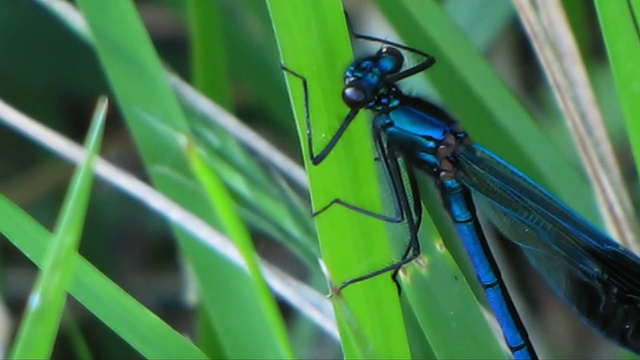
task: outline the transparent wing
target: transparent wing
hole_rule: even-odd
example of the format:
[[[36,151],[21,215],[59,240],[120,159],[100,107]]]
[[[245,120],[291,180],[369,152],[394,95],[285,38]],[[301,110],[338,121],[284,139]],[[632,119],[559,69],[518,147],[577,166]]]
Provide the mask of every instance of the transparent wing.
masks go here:
[[[466,146],[457,154],[460,180],[472,190],[481,208],[502,233],[521,248],[526,256],[560,297],[585,320],[604,334],[636,352],[640,351],[640,259],[599,231],[524,175],[485,149],[475,144]]]

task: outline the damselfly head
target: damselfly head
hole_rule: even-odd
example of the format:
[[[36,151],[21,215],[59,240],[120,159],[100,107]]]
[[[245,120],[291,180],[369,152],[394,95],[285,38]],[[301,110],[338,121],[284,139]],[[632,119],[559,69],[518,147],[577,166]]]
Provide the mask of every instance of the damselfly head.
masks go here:
[[[342,93],[343,102],[352,109],[372,108],[376,108],[390,103],[385,95],[391,93],[390,88],[395,86],[391,83],[387,82],[386,78],[391,75],[397,74],[402,68],[404,60],[404,56],[397,48],[389,46],[383,46],[374,55],[356,60],[347,69],[344,76],[344,82],[345,86]]]

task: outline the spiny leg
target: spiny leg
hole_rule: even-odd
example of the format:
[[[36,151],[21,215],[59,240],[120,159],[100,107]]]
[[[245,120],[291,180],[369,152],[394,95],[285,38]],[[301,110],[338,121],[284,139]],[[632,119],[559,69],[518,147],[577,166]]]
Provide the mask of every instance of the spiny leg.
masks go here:
[[[282,64],[281,67],[284,71],[298,78],[301,82],[303,87],[303,95],[305,110],[305,120],[307,144],[311,161],[313,165],[318,165],[325,159],[334,148],[341,138],[346,130],[357,114],[359,110],[352,109],[347,115],[336,131],[331,137],[326,146],[316,155],[313,145],[313,137],[309,106],[309,92],[306,78]]]
[[[311,124],[309,105],[309,93],[307,80],[301,75],[281,64],[283,70],[299,79],[302,83],[303,89],[303,95],[305,110],[305,118],[307,145],[312,164],[317,165],[321,163],[329,154],[337,144],[348,127],[357,114],[358,110],[351,110],[340,125],[338,129],[330,139],[326,146],[316,155],[313,145],[313,136]],[[394,214],[390,216],[370,211],[349,203],[339,198],[335,198],[318,210],[312,213],[312,216],[317,216],[330,208],[334,205],[338,205],[367,216],[375,218],[386,222],[397,223],[404,221],[404,216],[396,205],[395,207]]]
[[[388,76],[385,80],[389,83],[393,83],[426,70],[435,64],[436,61],[434,57],[422,51],[396,42],[380,38],[373,36],[356,33],[354,30],[348,15],[345,11],[346,20],[350,35],[355,38],[361,40],[375,42],[398,48],[418,55],[424,58],[424,60],[414,66],[394,74]]]
[[[384,142],[382,134],[383,130],[374,124],[373,133],[377,151],[384,166],[389,182],[394,194],[394,205],[400,210],[400,214],[406,219],[410,237],[401,259],[389,265],[369,273],[344,282],[338,288],[339,291],[352,284],[369,279],[384,273],[392,271],[392,278],[400,294],[400,286],[397,280],[397,275],[400,269],[406,264],[414,260],[420,253],[420,246],[417,234],[421,219],[421,209],[412,211],[401,173],[397,154],[391,154]],[[411,171],[408,175],[414,201],[418,200],[417,186],[414,175]],[[414,214],[415,216],[409,216],[409,214]]]
[[[364,275],[345,281],[338,288],[338,292],[346,287],[355,283],[366,280],[387,272],[392,272],[392,278],[397,288],[399,294],[401,289],[397,279],[397,274],[403,266],[417,258],[421,252],[417,232],[419,225],[415,217],[406,217],[406,212],[411,212],[411,208],[407,199],[406,191],[399,175],[399,167],[396,159],[389,160],[389,170],[395,180],[392,183],[395,192],[400,194],[400,196],[395,196],[396,200],[396,205],[401,209],[404,219],[406,219],[409,232],[409,240],[402,256],[401,259],[389,265]]]

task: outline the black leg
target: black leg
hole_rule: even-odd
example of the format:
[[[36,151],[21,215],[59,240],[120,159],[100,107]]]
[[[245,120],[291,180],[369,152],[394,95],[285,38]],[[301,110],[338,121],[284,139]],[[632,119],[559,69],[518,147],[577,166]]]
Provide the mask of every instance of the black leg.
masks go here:
[[[327,144],[318,154],[316,154],[313,145],[313,136],[311,124],[309,105],[309,95],[307,81],[304,77],[283,65],[281,65],[282,69],[286,72],[296,77],[302,82],[305,111],[305,120],[306,130],[307,146],[309,150],[310,159],[313,165],[318,165],[326,158],[336,145],[357,114],[359,110],[351,110],[340,125]]]
[[[384,80],[388,83],[393,83],[426,70],[435,64],[436,61],[434,57],[422,51],[396,42],[372,36],[356,33],[353,29],[351,22],[347,13],[345,13],[346,21],[350,34],[356,39],[380,43],[401,49],[418,55],[424,58],[423,61],[414,66],[389,76]]]
[[[333,149],[336,145],[358,112],[358,110],[351,110],[345,118],[337,130],[323,149],[317,154],[315,154],[313,143],[313,135],[311,126],[310,113],[308,101],[308,87],[306,79],[301,75],[282,65],[283,70],[299,79],[302,83],[303,87],[303,94],[305,109],[305,117],[307,144],[309,151],[311,162],[315,165],[320,164]],[[336,198],[329,202],[329,203],[313,213],[312,216],[317,216],[330,208],[334,205],[342,206],[351,210],[386,222],[397,223],[404,221],[405,217],[398,206],[394,204],[394,213],[390,216],[376,213],[348,203],[338,198]]]
[[[404,265],[414,260],[420,253],[420,246],[417,233],[421,219],[421,211],[412,210],[401,173],[397,155],[389,150],[383,141],[382,130],[374,125],[374,140],[380,157],[385,167],[394,196],[396,205],[403,216],[403,220],[406,219],[409,233],[409,239],[401,259],[387,266],[367,274],[346,281],[339,286],[337,290],[341,290],[350,285],[361,281],[366,280],[387,272],[392,272],[392,277],[400,293],[400,287],[397,281],[397,274]],[[415,175],[410,171],[408,175],[414,201],[418,200],[417,186],[415,186]]]
[[[338,288],[338,292],[346,287],[355,283],[369,279],[388,272],[392,272],[392,278],[400,294],[400,286],[397,280],[397,274],[403,266],[412,261],[420,255],[420,245],[417,235],[417,231],[419,224],[415,223],[415,218],[411,217],[406,219],[410,237],[403,254],[400,260],[382,268],[361,276],[345,281]],[[403,209],[402,214],[406,211],[411,211],[411,207],[407,199],[406,191],[402,182],[397,161],[395,158],[389,161],[389,167],[392,178],[394,177],[393,186],[397,191],[405,197],[397,197],[397,202],[401,209]]]

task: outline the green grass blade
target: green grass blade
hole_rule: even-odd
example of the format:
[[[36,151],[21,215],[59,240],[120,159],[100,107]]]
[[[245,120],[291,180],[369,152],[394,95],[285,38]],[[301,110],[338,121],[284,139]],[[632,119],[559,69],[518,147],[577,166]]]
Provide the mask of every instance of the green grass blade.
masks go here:
[[[237,207],[219,178],[207,165],[202,156],[191,142],[187,144],[187,157],[194,174],[204,186],[207,198],[220,221],[224,233],[234,242],[242,256],[252,279],[255,281],[254,287],[256,291],[252,293],[240,294],[236,296],[227,296],[217,301],[229,301],[229,307],[233,307],[234,303],[244,296],[257,296],[256,303],[260,308],[248,307],[245,311],[245,317],[258,318],[264,315],[271,324],[267,331],[282,330],[273,338],[281,342],[280,347],[285,349],[290,346],[285,332],[281,325],[281,320],[278,308],[261,275],[259,267],[257,254],[248,231],[236,212]],[[241,347],[247,338],[239,338],[236,346]],[[225,314],[218,314],[215,321],[219,321]],[[251,342],[268,338],[266,335]],[[234,322],[232,317],[228,322]]]
[[[96,166],[97,175],[114,187],[179,228],[190,234],[205,246],[223,254],[231,261],[241,267],[243,266],[241,256],[235,247],[228,240],[202,220],[170,200],[142,181],[110,164],[103,159]],[[273,265],[263,260],[262,265],[262,273],[272,289],[283,300],[287,302],[327,332],[331,338],[338,339],[337,330],[333,322],[333,313],[329,310],[330,304],[324,295],[316,292],[283,272]],[[0,119],[11,128],[64,159],[74,163],[79,163],[83,157],[83,152],[81,147],[68,139],[51,130],[0,101]],[[26,250],[28,257],[33,258]]]
[[[301,211],[289,207],[281,201],[281,191],[275,190],[279,186],[271,179],[264,181],[268,174],[261,174],[262,164],[282,171],[285,177],[304,192],[306,188],[306,176],[301,168],[231,114],[212,102],[171,72],[167,72],[174,90],[177,94],[199,146],[208,147],[207,161],[215,164],[214,168],[230,189],[241,206],[240,213],[251,228],[267,234],[302,256],[312,270],[318,272],[317,261],[317,245],[308,210]],[[76,10],[66,3],[56,1],[39,4],[55,15],[84,42],[91,43],[86,24]],[[284,90],[284,81],[274,56],[273,73],[277,73],[277,78]],[[286,92],[269,85],[268,95],[280,93],[279,97],[286,98]],[[184,175],[183,180],[191,185],[193,180]],[[242,76],[248,76],[253,70],[262,71],[266,69],[253,69]],[[256,161],[255,154],[269,154],[262,156]],[[260,96],[261,99],[267,100],[267,96]],[[193,184],[196,189],[200,186]]]
[[[340,99],[342,72],[352,59],[343,12],[339,1],[311,1],[289,2],[274,0],[268,3],[284,65],[308,79],[309,107],[314,135],[314,148],[317,153],[334,132],[348,111]],[[310,164],[306,142],[306,131],[302,82],[288,73],[286,77],[298,126],[298,134],[301,141],[311,186],[313,207],[317,210],[337,198],[370,210],[380,212],[381,207],[380,190],[377,183],[369,124],[362,116],[355,120],[338,145],[325,161],[317,167]],[[345,357],[409,357],[409,351],[396,290],[389,277],[383,275],[351,286],[334,299]],[[337,284],[388,265],[393,260],[384,223],[342,207],[336,206],[315,217],[323,257],[332,281]]]
[[[71,345],[73,349],[73,353],[76,357],[76,358],[88,360],[94,360],[95,357],[88,342],[86,337],[78,323],[77,318],[69,317],[64,320],[63,324],[63,328],[66,332],[70,340]]]
[[[128,294],[81,256],[76,254],[74,273],[69,288],[69,293],[73,296],[91,312],[139,352],[144,358],[183,358],[206,359],[205,355],[188,340],[177,332]],[[3,196],[0,197],[0,231],[23,253],[39,267],[43,266],[52,237],[51,233],[22,210]]]
[[[88,22],[97,52],[123,113],[154,184],[172,199],[210,223],[214,221],[214,217],[207,203],[202,201],[202,187],[192,187],[195,183],[183,150],[184,134],[189,134],[189,127],[164,71],[132,3],[128,1],[107,2],[92,0],[80,0],[78,3]],[[181,248],[193,269],[204,301],[221,340],[226,355],[235,358],[274,358],[291,357],[292,353],[284,336],[285,328],[281,318],[275,321],[271,315],[257,309],[264,310],[256,283],[247,273],[233,264],[224,256],[213,252],[183,231],[175,229]],[[240,341],[248,337],[252,339],[252,346],[239,346]],[[221,302],[220,292],[223,288],[225,296]],[[185,182],[180,176],[186,177],[190,182]]]
[[[640,0],[616,1],[596,0],[595,3],[613,76],[620,105],[627,129],[627,133],[635,160],[636,171],[640,171],[640,123],[637,119],[640,112],[640,88],[637,84],[640,80],[640,69],[637,65],[640,58]]]
[[[230,85],[230,72],[224,37],[224,29],[222,21],[223,15],[220,1],[198,0],[186,1],[188,19],[187,24],[189,25],[191,44],[192,81],[198,89],[222,106],[228,109],[231,104]]]
[[[27,303],[27,307],[11,353],[11,358],[45,358],[50,357],[60,324],[68,287],[75,267],[76,254],[79,244],[92,186],[93,174],[93,165],[100,148],[105,121],[107,102],[106,98],[102,98],[98,103],[85,144],[87,154],[84,162],[76,169],[63,204],[60,216],[56,224],[53,241],[49,246],[43,268],[36,280],[34,287]]]

